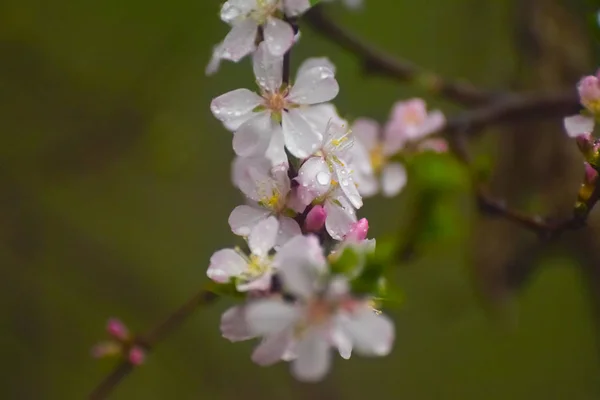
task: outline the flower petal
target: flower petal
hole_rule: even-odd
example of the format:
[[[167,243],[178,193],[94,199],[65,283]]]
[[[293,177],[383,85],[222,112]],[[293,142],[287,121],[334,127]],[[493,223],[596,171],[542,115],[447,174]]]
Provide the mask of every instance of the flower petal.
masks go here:
[[[297,236],[293,238],[280,248],[273,260],[273,265],[278,271],[281,277],[284,287],[291,293],[301,298],[310,298],[315,290],[316,279],[319,273],[325,270],[326,266],[326,261],[317,237],[313,235],[306,236]]]
[[[222,42],[213,47],[211,58],[205,69],[205,75],[209,76],[213,75],[218,71],[222,57]]]
[[[330,340],[331,340],[331,344],[337,348],[341,357],[348,360],[351,356],[353,346],[350,338],[344,330],[337,327],[334,327],[332,330]]]
[[[352,175],[347,167],[341,165],[337,163],[333,163],[335,172],[336,180],[339,184],[339,187],[355,209],[361,208],[363,204],[362,198],[359,192],[353,179]]]
[[[265,42],[269,52],[275,56],[283,56],[290,48],[294,42],[294,32],[291,26],[286,22],[277,18],[269,17],[264,27],[264,34]]]
[[[308,205],[316,198],[325,195],[330,188],[333,177],[329,169],[327,162],[320,157],[311,157],[304,162],[298,171],[298,175],[295,179],[300,186],[298,190],[298,194],[300,199],[304,205]]]
[[[279,246],[283,245],[293,238],[302,234],[301,229],[297,222],[293,219],[289,217],[281,216],[279,218],[279,230],[277,238],[276,245]]]
[[[330,69],[335,75],[336,69],[335,65],[331,62],[329,58],[325,57],[313,57],[307,59],[301,63],[296,72],[298,76],[303,75],[312,68],[323,67]]]
[[[327,213],[327,217],[325,226],[327,231],[332,238],[336,240],[342,240],[343,238],[352,228],[357,219],[354,210],[344,197],[340,195],[339,195],[327,200],[324,206]]]
[[[216,252],[211,256],[210,263],[207,272],[209,278],[216,282],[223,283],[228,282],[230,278],[240,275],[246,269],[247,263],[234,249],[223,249]]]
[[[258,26],[256,22],[251,18],[246,18],[236,23],[235,22],[232,28],[223,41],[222,58],[237,62],[255,50],[255,42]]]
[[[265,153],[265,157],[271,161],[271,165],[275,166],[278,165],[283,165],[288,166],[288,159],[285,150],[284,138],[282,129],[281,125],[271,120],[271,138],[269,144]]]
[[[331,103],[323,103],[302,108],[302,115],[317,132],[325,132],[330,124],[336,124],[340,126],[347,125],[347,121],[340,117],[335,106]]]
[[[278,300],[270,299],[251,301],[246,307],[246,320],[248,324],[249,330],[253,335],[262,336],[278,333],[287,328],[291,327],[299,317],[299,309],[291,304],[289,304]]]
[[[223,22],[230,23],[234,22],[238,18],[244,17],[252,11],[256,6],[256,1],[240,0],[230,0],[225,2],[222,6],[220,13],[220,17]]]
[[[336,97],[339,91],[339,86],[335,78],[334,71],[324,66],[319,66],[303,70],[301,74],[298,74],[297,78],[288,96],[288,100],[297,104],[315,104],[329,101]]]
[[[249,331],[245,318],[245,308],[241,306],[230,307],[221,317],[220,328],[223,337],[233,342],[243,341],[248,340],[254,337]]]
[[[265,257],[268,253],[275,245],[276,240],[279,229],[279,223],[276,217],[271,216],[259,222],[252,230],[248,239],[248,244],[252,254],[261,257]]]
[[[595,122],[593,118],[581,115],[575,115],[568,117],[564,118],[564,126],[567,132],[570,137],[576,137],[583,134],[590,134],[594,129]]]
[[[370,307],[365,306],[349,318],[340,323],[344,330],[351,340],[357,353],[366,356],[383,356],[390,353],[394,341],[395,333],[394,323],[386,316],[382,314],[376,314]]]
[[[253,55],[253,70],[258,85],[264,90],[273,93],[279,90],[282,83],[283,59],[282,55],[275,55],[267,49],[267,43],[261,42],[257,50]]]
[[[223,122],[238,121],[242,119],[251,117],[253,114],[252,110],[262,103],[263,99],[255,93],[247,89],[236,89],[220,96],[212,100],[210,108],[214,116],[218,119]]]
[[[296,348],[297,358],[292,363],[291,370],[295,378],[301,381],[310,382],[322,380],[329,370],[331,362],[331,355],[329,345],[321,332],[315,329],[310,329],[302,340],[297,343]]]
[[[286,16],[295,16],[299,15],[303,13],[311,7],[310,0],[284,0],[284,8]]]
[[[262,208],[253,207],[245,205],[241,205],[236,207],[230,214],[228,222],[234,234],[242,236],[248,236],[256,225],[261,221],[265,219],[270,215],[270,211]]]
[[[251,119],[242,124],[234,134],[232,142],[235,153],[240,156],[245,157],[257,156],[264,155],[268,148],[273,130],[269,113],[265,112],[261,112]]]
[[[281,361],[293,340],[293,333],[291,329],[285,329],[280,332],[267,336],[263,340],[254,350],[251,357],[252,361],[262,366],[268,366]]]
[[[368,118],[362,118],[355,120],[351,128],[352,131],[358,141],[364,146],[367,151],[370,151],[378,145],[380,140],[380,126],[378,122],[372,119]]]
[[[407,180],[407,174],[405,169],[402,164],[398,163],[390,163],[386,165],[382,171],[381,182],[383,195],[387,197],[392,197],[399,193],[406,184]]]
[[[248,281],[237,280],[236,284],[236,288],[239,292],[256,291],[266,291],[271,288],[273,271],[268,271],[252,280]]]
[[[314,153],[321,144],[322,139],[322,135],[312,128],[298,109],[292,109],[282,114],[282,127],[285,144],[290,153],[298,158],[304,159]]]

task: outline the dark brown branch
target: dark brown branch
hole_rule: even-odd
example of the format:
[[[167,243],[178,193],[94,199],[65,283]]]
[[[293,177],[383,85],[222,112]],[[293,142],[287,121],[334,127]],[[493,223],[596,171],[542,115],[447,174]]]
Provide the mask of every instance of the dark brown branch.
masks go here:
[[[495,98],[500,94],[490,91],[480,89],[466,82],[450,81],[432,72],[424,70],[407,60],[395,57],[377,48],[360,37],[338,24],[322,12],[322,6],[316,6],[304,15],[303,19],[317,32],[329,40],[334,42],[354,55],[362,62],[365,69],[368,73],[378,73],[402,81],[411,81],[418,82],[431,91],[457,103],[470,106],[479,105]]]
[[[210,304],[219,297],[213,292],[202,290],[171,314],[163,321],[152,328],[146,333],[135,338],[132,345],[137,345],[149,351],[161,340],[181,326],[193,313],[199,306]],[[136,367],[125,358],[114,368],[110,374],[106,376],[92,392],[89,397],[90,400],[96,400],[105,399],[124,378]]]

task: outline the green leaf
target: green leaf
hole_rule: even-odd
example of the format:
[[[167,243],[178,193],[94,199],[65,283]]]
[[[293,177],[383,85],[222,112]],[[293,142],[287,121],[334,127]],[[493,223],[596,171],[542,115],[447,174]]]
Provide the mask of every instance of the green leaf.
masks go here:
[[[343,249],[341,254],[334,259],[330,264],[331,271],[335,274],[348,275],[350,274],[358,268],[361,260],[361,256],[359,255],[357,250],[351,246],[348,246]]]
[[[314,6],[320,2],[322,0],[309,0],[310,5],[313,6]]]
[[[236,287],[235,282],[231,281],[231,282],[220,284],[222,283],[217,283],[211,280],[206,286],[206,290],[216,294],[223,297],[228,297],[240,299],[241,298],[245,298],[245,293],[237,291]]]

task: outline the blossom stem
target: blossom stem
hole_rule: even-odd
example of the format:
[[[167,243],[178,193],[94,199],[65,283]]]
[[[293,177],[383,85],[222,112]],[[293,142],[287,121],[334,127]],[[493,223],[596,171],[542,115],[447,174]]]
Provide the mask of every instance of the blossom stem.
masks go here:
[[[197,293],[185,303],[169,315],[161,322],[143,334],[135,337],[132,344],[142,348],[147,352],[151,350],[161,340],[178,329],[193,313],[198,307],[212,303],[218,298],[217,294],[203,289]],[[132,372],[135,367],[128,358],[125,358],[98,384],[88,397],[91,400],[97,400],[104,399]]]

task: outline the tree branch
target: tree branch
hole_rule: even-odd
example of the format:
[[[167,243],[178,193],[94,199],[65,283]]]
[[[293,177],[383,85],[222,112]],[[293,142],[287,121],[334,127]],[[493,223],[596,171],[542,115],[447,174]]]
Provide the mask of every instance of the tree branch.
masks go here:
[[[169,316],[163,321],[144,334],[137,337],[133,340],[132,346],[139,346],[149,351],[159,342],[182,325],[193,313],[200,306],[210,304],[219,297],[214,293],[206,290],[202,290],[195,295]],[[129,360],[124,359],[102,380],[89,396],[89,400],[96,400],[105,399],[135,367]]]
[[[357,57],[362,63],[366,72],[371,73],[378,73],[402,81],[414,81],[422,84],[425,88],[450,100],[468,106],[478,105],[489,101],[497,97],[500,93],[480,89],[467,82],[452,81],[444,79],[439,75],[423,69],[409,61],[395,57],[377,48],[360,37],[338,24],[322,12],[322,6],[314,6],[303,16],[303,20],[317,32],[327,39],[334,42]]]

